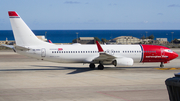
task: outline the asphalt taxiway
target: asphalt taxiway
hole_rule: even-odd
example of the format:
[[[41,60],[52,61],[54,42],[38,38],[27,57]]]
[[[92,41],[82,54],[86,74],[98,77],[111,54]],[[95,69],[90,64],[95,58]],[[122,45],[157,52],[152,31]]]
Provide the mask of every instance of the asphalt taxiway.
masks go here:
[[[165,65],[165,69],[158,69],[160,64],[161,63],[137,63],[132,67],[120,68],[116,68],[112,66],[105,66],[105,70],[92,70],[88,68],[88,64],[72,64],[56,63],[38,60],[17,54],[12,51],[0,51],[0,101],[169,101],[168,94],[165,84],[165,80],[170,77],[173,77],[175,72],[176,73],[180,72],[180,56],[176,59]],[[172,49],[176,52],[180,55],[180,49]]]

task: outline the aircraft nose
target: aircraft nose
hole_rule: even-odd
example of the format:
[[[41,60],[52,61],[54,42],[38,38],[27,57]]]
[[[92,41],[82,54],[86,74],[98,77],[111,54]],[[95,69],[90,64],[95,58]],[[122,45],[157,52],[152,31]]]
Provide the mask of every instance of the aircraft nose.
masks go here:
[[[179,55],[177,53],[173,52],[173,57],[174,59],[178,57]]]

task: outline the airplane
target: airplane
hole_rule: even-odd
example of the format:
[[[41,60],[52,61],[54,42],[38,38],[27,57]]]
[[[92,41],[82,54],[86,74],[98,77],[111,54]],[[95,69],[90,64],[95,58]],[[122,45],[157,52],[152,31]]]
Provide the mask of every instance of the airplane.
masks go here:
[[[178,54],[174,52],[170,49],[164,46],[152,45],[139,44],[135,45],[101,45],[97,40],[96,42],[96,46],[95,44],[89,45],[74,44],[70,45],[57,45],[39,40],[31,30],[21,18],[15,11],[10,11],[8,12],[16,44],[15,46],[11,46],[5,45],[4,46],[12,48],[16,52],[20,54],[39,59],[49,61],[61,63],[87,63],[89,64],[89,68],[93,69],[96,68],[95,64],[100,64],[96,67],[101,70],[105,69],[104,68],[104,65],[113,65],[117,67],[131,66],[135,63],[158,62],[160,62],[160,67],[164,67],[164,64],[178,57]]]

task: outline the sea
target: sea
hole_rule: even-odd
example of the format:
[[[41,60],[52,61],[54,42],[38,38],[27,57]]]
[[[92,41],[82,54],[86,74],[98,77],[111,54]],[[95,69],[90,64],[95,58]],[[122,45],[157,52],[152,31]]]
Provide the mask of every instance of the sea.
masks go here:
[[[140,38],[144,36],[146,37],[147,36],[154,35],[154,41],[157,38],[167,38],[169,42],[173,39],[180,39],[180,30],[31,30],[33,31],[35,35],[43,35],[48,39],[49,39],[54,43],[71,43],[73,39],[75,39],[81,37],[98,37],[100,39],[104,38],[108,40],[113,39],[120,36],[131,36],[135,37]],[[0,39],[1,41],[6,40],[6,37],[9,40],[14,40],[14,38],[12,30],[0,30]]]

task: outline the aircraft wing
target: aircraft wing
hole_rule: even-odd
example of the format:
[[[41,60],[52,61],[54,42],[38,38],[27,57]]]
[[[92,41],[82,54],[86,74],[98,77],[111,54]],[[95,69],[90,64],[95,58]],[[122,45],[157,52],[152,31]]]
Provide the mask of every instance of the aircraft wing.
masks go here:
[[[104,62],[108,62],[108,61],[112,62],[116,57],[115,57],[104,52],[104,51],[100,45],[98,41],[96,41],[96,42],[98,49],[99,53],[99,57],[98,57],[94,59],[93,60],[94,63]]]
[[[96,58],[92,61],[109,61],[114,59],[117,58],[113,56],[106,53],[99,53],[99,57]]]

